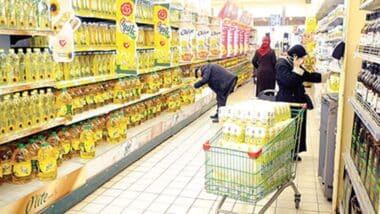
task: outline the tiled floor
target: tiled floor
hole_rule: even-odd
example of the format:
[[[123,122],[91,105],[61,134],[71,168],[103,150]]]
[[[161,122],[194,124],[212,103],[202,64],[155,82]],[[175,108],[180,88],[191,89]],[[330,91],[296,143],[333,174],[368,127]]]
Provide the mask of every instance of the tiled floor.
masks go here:
[[[173,213],[177,214],[188,213],[201,214],[215,212],[220,197],[206,193],[204,189],[204,154],[201,145],[218,130],[219,126],[211,123],[208,117],[214,109],[171,138],[105,184],[91,195],[71,209],[68,213],[124,213],[128,214],[141,213]],[[318,160],[318,139],[319,121],[315,112],[311,112],[309,116],[308,133],[308,152],[302,154],[303,161],[298,165],[296,182],[302,195],[301,205],[299,210],[294,209],[294,194],[290,188],[285,190],[266,213],[286,214],[299,213],[331,213],[331,203],[327,202],[322,194],[321,187],[316,176]],[[267,198],[254,205],[248,204],[233,200],[227,199],[223,205],[223,209],[233,211],[237,213],[257,213],[267,200]],[[253,86],[250,84],[243,87],[231,96],[229,102],[235,102],[253,97]]]

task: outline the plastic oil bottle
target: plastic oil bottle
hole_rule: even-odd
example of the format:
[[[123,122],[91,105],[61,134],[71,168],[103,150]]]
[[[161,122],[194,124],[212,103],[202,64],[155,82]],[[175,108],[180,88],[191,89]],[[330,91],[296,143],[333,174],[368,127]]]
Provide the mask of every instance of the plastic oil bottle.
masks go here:
[[[79,126],[75,125],[73,125],[69,130],[71,136],[71,140],[72,152],[73,156],[78,156],[80,152],[80,140],[81,130]]]
[[[15,50],[14,49],[10,49],[5,61],[7,69],[6,68],[7,75],[7,79],[9,84],[19,82],[19,77],[20,77],[18,69],[19,69],[19,59],[18,55],[15,54]]]
[[[22,106],[22,111],[24,116],[23,117],[23,124],[25,128],[30,127],[34,124],[31,116],[31,112],[33,111],[31,100],[29,96],[29,95],[28,91],[24,91],[22,94],[21,100]]]
[[[39,101],[38,92],[37,90],[33,90],[31,93],[30,97],[30,101],[32,105],[31,113],[31,117],[33,121],[33,124],[36,125],[40,124],[42,122],[40,112],[38,106],[39,108]]]
[[[5,108],[5,104],[3,100],[3,97],[0,97],[0,136],[5,134],[7,129],[7,125],[6,120],[7,112]]]
[[[106,124],[107,132],[107,142],[113,144],[119,143],[120,139],[120,130],[119,125],[122,125],[118,123],[118,119],[116,114],[112,114],[108,120]]]
[[[41,50],[39,48],[35,48],[33,49],[34,53],[34,61],[32,61],[34,67],[37,72],[38,76],[37,77],[38,80],[45,80],[45,73],[44,66],[41,66],[40,62],[43,58],[41,52]]]
[[[0,5],[4,5],[0,8],[0,28],[6,28],[7,26],[7,8],[6,6],[7,0],[0,0]]]
[[[72,157],[71,153],[72,149],[71,141],[72,143],[72,138],[71,134],[66,127],[63,127],[58,133],[58,135],[61,141],[62,151],[62,160],[68,160]]]
[[[95,156],[95,139],[94,134],[91,129],[92,129],[92,127],[88,125],[86,125],[80,135],[80,157],[84,159],[93,159]]]
[[[63,152],[61,142],[61,140],[58,135],[57,132],[53,131],[48,138],[47,141],[49,144],[49,145],[53,147],[56,152],[55,154],[56,154],[55,158],[56,158],[58,166],[59,165],[61,165],[63,160],[62,159]]]
[[[4,145],[0,147],[0,157],[1,165],[0,170],[1,170],[3,175],[1,179],[3,183],[6,182],[11,182],[12,178],[12,150],[9,146],[5,145]]]
[[[56,161],[57,152],[55,148],[54,148],[46,142],[42,143],[38,152],[38,166],[39,170],[38,177],[41,181],[49,181],[54,180],[57,176],[57,159]]]
[[[53,93],[52,94],[52,90],[53,89],[49,88],[47,89],[47,93],[45,94],[47,101],[45,108],[47,108],[47,112],[48,116],[50,119],[54,119],[56,117],[55,110],[55,97]]]
[[[4,49],[0,49],[0,79],[1,77],[0,81],[0,85],[7,84],[7,62],[6,64],[7,55],[5,53]]]
[[[66,88],[64,88],[61,93],[57,96],[55,107],[56,105],[56,112],[58,117],[70,117],[71,114],[72,116],[72,98],[69,93],[68,93]]]
[[[21,98],[20,93],[15,93],[12,98],[13,100],[13,107],[15,115],[15,123],[16,121],[15,129],[17,130],[21,130],[27,126],[25,124],[24,126],[24,121],[25,113],[26,113],[23,108],[23,104]]]
[[[27,145],[26,144],[26,148],[29,152],[31,157],[32,169],[32,178],[34,178],[38,176],[38,157],[39,145],[37,144],[35,139],[29,139],[29,141]]]
[[[8,94],[4,96],[4,101],[3,99],[4,105],[4,109],[6,110],[7,114],[4,115],[4,118],[6,122],[6,126],[7,128],[6,132],[11,132],[15,131],[16,127],[15,108],[14,110],[12,99],[11,101],[11,96]]]
[[[44,90],[42,89],[40,89],[39,92],[39,97],[38,95],[39,100],[38,105],[39,103],[38,109],[40,112],[41,117],[42,121],[43,121],[47,122],[49,117],[48,108],[51,106],[48,106],[48,102],[47,97]]]
[[[27,82],[32,82],[34,80],[33,75],[34,71],[32,65],[32,59],[33,57],[32,50],[29,48],[28,47],[26,53],[24,57],[25,67],[25,78]]]
[[[32,178],[32,171],[31,156],[27,149],[26,149],[24,144],[18,144],[18,145],[17,149],[13,152],[12,159],[13,164],[12,183],[17,184],[24,184],[30,182]]]
[[[19,67],[17,68],[19,73],[19,82],[24,82],[26,81],[25,64],[25,56],[23,52],[23,49],[21,48],[19,48],[17,52],[17,53],[19,60]]]

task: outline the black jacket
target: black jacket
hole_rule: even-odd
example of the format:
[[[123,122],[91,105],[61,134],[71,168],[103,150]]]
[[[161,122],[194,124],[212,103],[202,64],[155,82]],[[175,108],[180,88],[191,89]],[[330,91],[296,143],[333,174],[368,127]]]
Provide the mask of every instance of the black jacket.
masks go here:
[[[303,83],[306,82],[312,82],[317,83],[321,82],[321,73],[311,73],[305,70],[304,74],[302,76],[293,72],[293,66],[289,60],[284,58],[279,58],[276,64],[276,79],[279,87],[279,91],[276,98],[277,101],[289,102],[298,103],[307,103],[308,109],[312,109],[313,105],[309,96],[305,93],[305,89]]]
[[[217,94],[221,93],[225,93],[229,89],[231,84],[233,84],[237,77],[236,75],[228,71],[224,68],[218,65],[214,64],[209,64],[204,66],[203,65],[201,72],[202,79],[194,84],[194,88],[199,88],[204,85],[206,84]]]

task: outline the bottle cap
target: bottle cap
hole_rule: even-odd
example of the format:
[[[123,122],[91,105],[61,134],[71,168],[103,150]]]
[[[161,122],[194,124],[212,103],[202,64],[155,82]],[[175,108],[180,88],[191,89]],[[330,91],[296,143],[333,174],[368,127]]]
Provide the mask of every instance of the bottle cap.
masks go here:
[[[54,131],[50,134],[55,137],[56,135],[57,137],[57,132]]]
[[[41,144],[42,149],[43,148],[48,146],[50,145],[46,142],[45,142]]]
[[[18,148],[20,149],[24,149],[25,147],[25,145],[23,144],[18,144]]]

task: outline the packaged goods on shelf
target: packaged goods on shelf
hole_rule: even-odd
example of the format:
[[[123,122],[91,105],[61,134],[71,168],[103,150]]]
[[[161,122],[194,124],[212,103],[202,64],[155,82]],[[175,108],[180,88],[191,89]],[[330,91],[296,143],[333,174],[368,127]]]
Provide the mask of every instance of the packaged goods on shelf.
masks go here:
[[[196,37],[195,32],[195,28],[191,20],[191,14],[184,12],[181,17],[181,23],[179,32],[180,36],[179,41],[180,39],[180,50],[181,62],[192,62],[195,56],[194,50],[195,46],[195,39]]]
[[[153,47],[154,45],[154,32],[153,27],[146,27],[140,26],[138,30],[137,46],[140,47]]]
[[[209,41],[211,33],[211,32],[208,25],[208,18],[205,16],[199,16],[198,18],[198,22],[196,26],[196,32],[195,30],[196,38],[196,50],[195,55],[197,60],[207,60],[209,55]]]
[[[351,156],[356,166],[360,176],[361,180],[364,185],[367,192],[374,208],[376,212],[380,211],[376,209],[378,209],[380,201],[379,194],[380,196],[380,144],[376,141],[372,135],[367,129],[359,117],[355,115],[354,120],[352,135]]]
[[[73,80],[82,78],[87,77],[91,77],[98,76],[115,74],[116,68],[115,69],[116,59],[116,54],[114,51],[102,52],[99,51],[95,52],[89,52],[77,53],[75,57],[73,62],[69,63],[63,63],[63,68],[60,72],[56,74],[56,81],[65,80]]]
[[[112,24],[102,23],[89,23],[83,22],[77,31],[75,31],[75,38],[74,43],[76,50],[87,50],[85,49],[91,50],[91,48],[98,48],[102,47],[111,49],[111,48],[115,49],[116,39],[116,25]]]
[[[50,1],[46,0],[29,1],[11,0],[1,0],[0,3],[1,7],[0,12],[0,29],[5,29],[28,30],[51,30],[50,4]]]
[[[171,7],[170,10],[170,21],[171,25],[176,27],[179,26],[180,22],[181,10],[175,7]]]
[[[81,16],[99,18],[104,18],[108,19],[110,18],[115,19],[116,17],[116,1],[110,0],[74,0],[73,3],[73,7],[77,14]]]
[[[51,89],[39,89],[41,90],[25,91],[21,94],[21,93],[8,94],[3,96],[0,103],[1,113],[1,121],[0,125],[1,131],[0,135],[4,135],[10,133],[14,133],[18,131],[23,130],[46,123],[55,119],[56,117],[56,112],[54,108],[55,104],[55,98],[53,93]]]
[[[212,23],[211,21],[210,29],[211,31],[209,44],[210,46],[209,50],[210,54],[210,58],[217,58],[221,56],[221,33],[220,24],[220,20],[216,19],[213,19]]]
[[[0,49],[0,60],[4,63],[1,63],[0,68],[1,81],[0,85],[10,85],[19,83],[32,82],[37,82],[41,80],[52,80],[54,77],[54,68],[57,63],[55,63],[47,49],[42,52],[39,48],[34,48],[32,53],[32,49],[28,48],[26,53],[23,52],[23,49],[18,49],[17,55],[14,49],[10,49],[8,54],[5,53],[4,50]]]
[[[153,68],[155,67],[155,63],[154,54],[155,50],[153,49],[138,49],[137,52],[137,57],[139,60],[139,69],[148,69]]]
[[[153,13],[152,15],[153,7],[153,1],[149,0],[137,0],[136,3],[136,18],[137,22],[145,23],[148,24],[153,23]]]
[[[156,73],[150,73],[141,76],[142,82],[144,82],[144,86],[142,90],[144,92],[142,93],[147,93],[151,94],[156,93],[160,90],[162,84],[162,80],[158,74]]]
[[[359,52],[372,55],[378,55],[379,53],[380,41],[379,42],[380,35],[380,31],[379,33],[380,27],[379,28],[380,16],[380,12],[376,12],[368,14],[367,14],[366,18],[366,22],[364,26],[362,27],[359,45]]]

